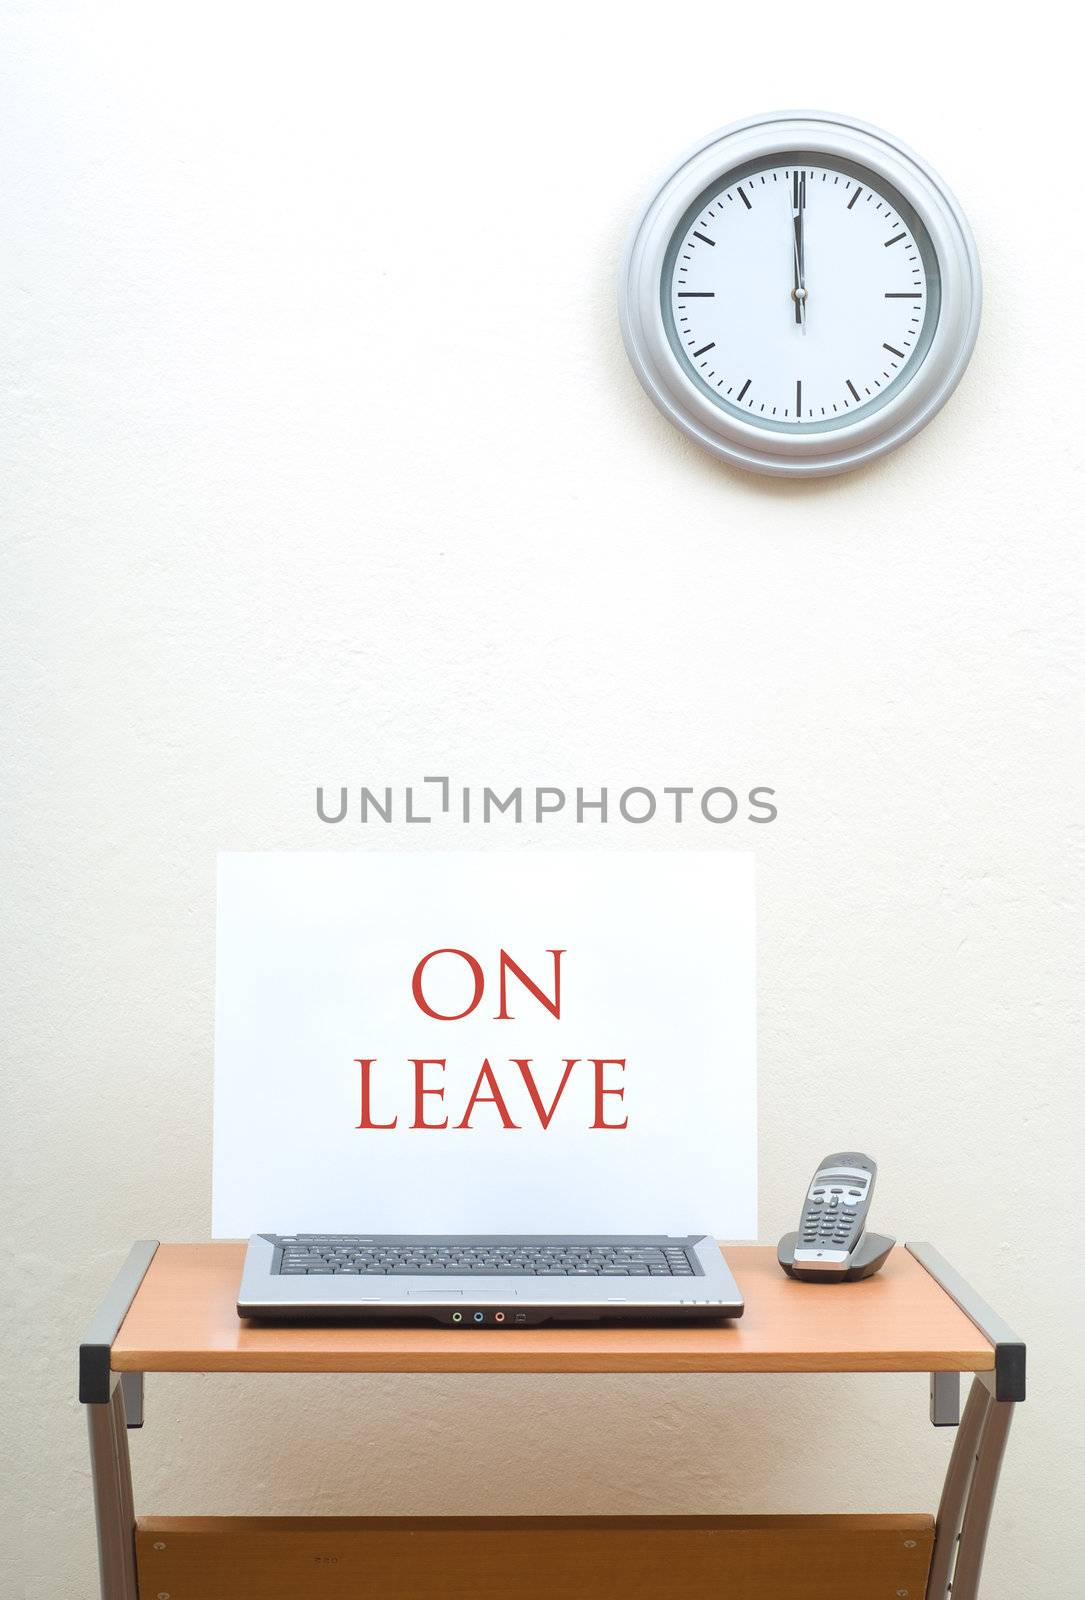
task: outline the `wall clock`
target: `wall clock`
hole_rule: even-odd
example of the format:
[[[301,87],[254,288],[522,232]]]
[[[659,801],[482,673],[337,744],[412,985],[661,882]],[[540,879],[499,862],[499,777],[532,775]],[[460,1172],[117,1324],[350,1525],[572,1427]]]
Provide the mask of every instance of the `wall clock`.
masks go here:
[[[977,335],[982,295],[978,256],[968,224],[952,194],[924,162],[889,136],[865,124],[822,113],[796,112],[751,118],[714,134],[670,172],[649,201],[634,227],[621,273],[620,314],[627,351],[642,384],[661,411],[690,437],[732,463],[762,473],[811,476],[847,471],[901,444],[929,421],[952,393],[967,364]]]

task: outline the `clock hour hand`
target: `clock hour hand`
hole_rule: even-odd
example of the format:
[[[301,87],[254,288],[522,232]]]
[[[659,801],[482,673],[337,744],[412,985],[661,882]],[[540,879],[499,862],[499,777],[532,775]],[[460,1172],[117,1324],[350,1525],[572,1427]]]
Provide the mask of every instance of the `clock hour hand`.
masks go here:
[[[806,308],[807,292],[805,280],[805,238],[804,229],[805,207],[805,174],[795,171],[793,175],[791,204],[794,266],[794,284],[792,295],[795,306],[795,321],[806,333]]]

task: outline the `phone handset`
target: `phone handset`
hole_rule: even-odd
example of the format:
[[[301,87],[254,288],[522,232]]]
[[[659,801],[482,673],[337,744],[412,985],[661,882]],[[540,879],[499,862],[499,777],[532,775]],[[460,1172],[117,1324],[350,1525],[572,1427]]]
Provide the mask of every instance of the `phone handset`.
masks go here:
[[[783,1235],[778,1248],[778,1259],[785,1272],[794,1277],[811,1281],[836,1282],[869,1277],[881,1267],[895,1243],[894,1239],[864,1231],[877,1173],[876,1163],[866,1155],[850,1150],[827,1155],[819,1164],[806,1192],[797,1231]]]

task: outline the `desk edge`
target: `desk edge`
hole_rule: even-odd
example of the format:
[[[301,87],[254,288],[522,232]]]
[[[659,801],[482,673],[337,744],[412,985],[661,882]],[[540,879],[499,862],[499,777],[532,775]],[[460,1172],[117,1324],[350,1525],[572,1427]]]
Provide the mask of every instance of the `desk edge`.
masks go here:
[[[141,1240],[134,1244],[95,1313],[79,1347],[79,1368],[78,1399],[83,1404],[104,1404],[110,1400],[112,1389],[112,1345],[159,1246],[158,1240]]]
[[[991,1344],[994,1350],[994,1394],[996,1400],[1020,1402],[1026,1398],[1026,1344],[933,1246],[926,1242],[907,1242],[905,1247]]]

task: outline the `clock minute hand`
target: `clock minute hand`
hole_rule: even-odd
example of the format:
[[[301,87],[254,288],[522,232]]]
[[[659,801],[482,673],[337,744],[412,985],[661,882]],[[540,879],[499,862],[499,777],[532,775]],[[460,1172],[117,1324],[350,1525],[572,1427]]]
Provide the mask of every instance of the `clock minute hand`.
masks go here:
[[[794,172],[791,207],[792,211],[794,270],[794,286],[792,295],[795,305],[795,321],[806,333],[806,305],[804,216],[805,212],[805,175]]]

